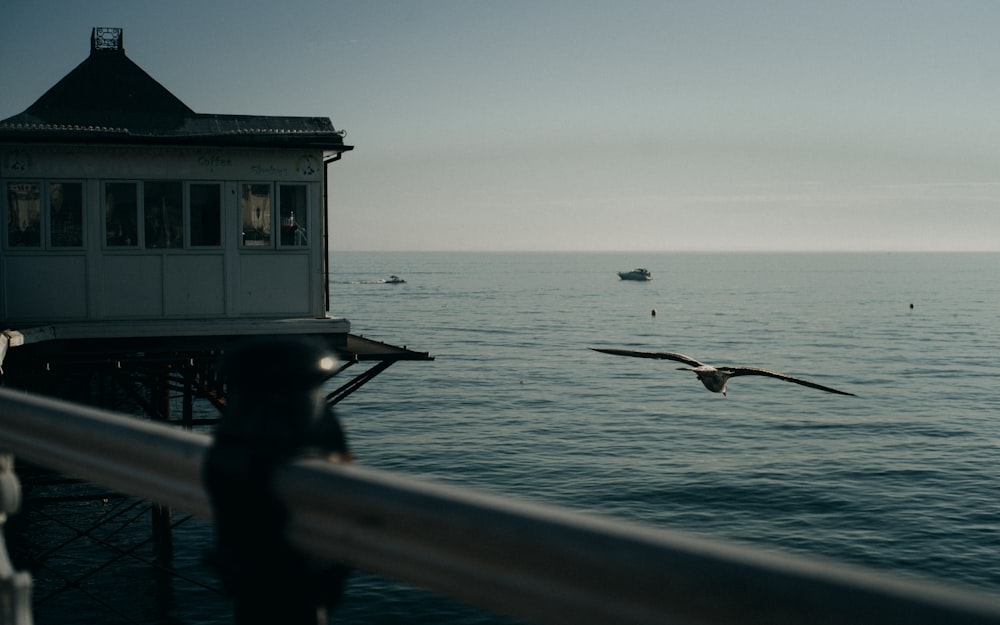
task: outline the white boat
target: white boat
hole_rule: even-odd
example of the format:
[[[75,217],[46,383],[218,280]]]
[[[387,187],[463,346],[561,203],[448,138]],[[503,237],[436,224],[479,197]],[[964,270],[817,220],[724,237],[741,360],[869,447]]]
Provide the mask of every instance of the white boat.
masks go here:
[[[389,279],[383,280],[384,283],[389,284],[402,284],[406,282],[404,279],[402,279],[395,275],[391,275]]]
[[[633,270],[625,272],[618,272],[619,277],[624,280],[647,281],[653,279],[651,274],[646,268],[637,268]]]

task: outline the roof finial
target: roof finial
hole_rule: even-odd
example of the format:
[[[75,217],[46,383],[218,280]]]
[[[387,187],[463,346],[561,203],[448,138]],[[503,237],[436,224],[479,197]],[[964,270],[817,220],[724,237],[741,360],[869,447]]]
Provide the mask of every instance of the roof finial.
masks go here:
[[[123,42],[123,28],[95,27],[92,32],[92,44],[91,53],[101,52],[124,53]]]

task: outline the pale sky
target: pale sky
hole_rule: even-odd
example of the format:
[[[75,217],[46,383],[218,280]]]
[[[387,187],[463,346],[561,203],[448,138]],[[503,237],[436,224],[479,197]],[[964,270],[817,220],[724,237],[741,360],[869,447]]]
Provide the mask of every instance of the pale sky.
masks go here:
[[[296,1],[1,0],[0,7],[0,120],[21,112],[88,56],[92,26],[123,27],[126,55],[198,113],[328,116],[356,148],[331,168],[332,245],[335,250],[604,250],[627,251],[744,250],[1000,250],[1000,1],[754,1],[562,0]]]

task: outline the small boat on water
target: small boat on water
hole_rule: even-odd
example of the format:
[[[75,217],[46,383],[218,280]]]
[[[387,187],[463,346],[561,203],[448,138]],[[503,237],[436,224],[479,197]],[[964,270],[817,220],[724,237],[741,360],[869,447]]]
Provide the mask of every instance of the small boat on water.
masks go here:
[[[618,272],[619,277],[623,280],[648,281],[652,279],[651,273],[646,268],[636,268],[635,270],[629,271]]]
[[[389,279],[383,280],[384,283],[389,284],[402,284],[407,282],[403,279],[402,279],[395,275],[391,275]]]

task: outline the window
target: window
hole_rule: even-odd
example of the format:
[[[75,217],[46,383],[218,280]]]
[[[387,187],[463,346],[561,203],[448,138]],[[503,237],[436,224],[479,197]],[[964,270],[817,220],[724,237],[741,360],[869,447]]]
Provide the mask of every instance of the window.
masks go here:
[[[78,182],[51,182],[49,186],[49,211],[50,239],[52,247],[83,247],[83,184]]]
[[[279,192],[280,246],[304,246],[308,244],[307,234],[305,226],[307,219],[306,187],[302,185],[280,185]]]
[[[41,247],[41,187],[39,183],[29,182],[9,183],[7,187],[7,244],[12,247]]]
[[[271,247],[272,222],[271,201],[272,188],[270,184],[243,184],[241,196],[241,220],[243,245],[257,247]]]
[[[6,245],[13,248],[79,248],[84,246],[83,219],[83,206],[84,198],[82,182],[28,181],[7,183],[6,188],[7,201],[6,206]]]
[[[189,188],[189,207],[190,245],[194,247],[211,246],[221,246],[221,189],[219,184],[190,183]]]
[[[175,250],[190,247],[221,247],[222,200],[221,185],[217,183],[185,183],[179,180],[134,182],[106,182],[104,186],[106,210],[105,217],[106,243],[107,247],[125,247],[155,250]]]
[[[137,247],[139,243],[138,234],[138,183],[126,182],[106,182],[105,187],[105,207],[106,245],[111,246]]]
[[[6,224],[6,231],[0,230],[0,244],[9,249],[45,249],[69,251],[86,247],[88,239],[103,238],[102,249],[117,252],[153,250],[169,253],[185,249],[221,248],[232,223],[224,208],[228,186],[220,181],[148,180],[95,180],[88,193],[88,181],[56,179],[0,181],[0,217]],[[238,183],[241,247],[255,250],[306,250],[309,245],[309,206],[311,190],[308,184],[276,182]],[[99,209],[102,215],[99,222],[91,222],[97,215],[88,216],[86,205],[91,194],[100,191]],[[88,222],[101,229],[94,232]]]
[[[143,182],[144,232],[144,247],[153,249],[160,248],[183,248],[183,240],[182,182],[178,181],[160,181],[150,182]]]
[[[307,246],[308,189],[306,185],[298,184],[276,184],[244,183],[241,187],[241,238],[243,246],[255,248],[293,248]],[[276,202],[274,200],[275,186],[277,191]],[[277,237],[273,236],[273,232],[279,233]],[[275,211],[273,204],[278,204]]]

